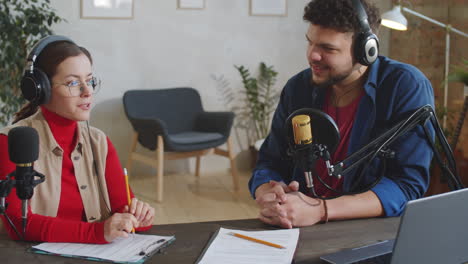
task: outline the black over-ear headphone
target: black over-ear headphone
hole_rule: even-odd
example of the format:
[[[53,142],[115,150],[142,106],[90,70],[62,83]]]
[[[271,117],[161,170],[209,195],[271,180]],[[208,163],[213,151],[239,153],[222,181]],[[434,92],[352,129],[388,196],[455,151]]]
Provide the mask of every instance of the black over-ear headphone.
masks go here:
[[[37,58],[45,47],[52,43],[61,41],[65,41],[70,42],[74,44],[72,40],[64,36],[54,35],[50,35],[38,41],[32,49],[29,54],[27,58],[27,65],[23,76],[21,82],[21,89],[23,97],[29,101],[38,105],[44,104],[48,102],[50,98],[51,92],[51,85],[48,76],[41,69],[37,68],[34,64]]]
[[[369,26],[367,14],[360,0],[352,0],[353,7],[357,15],[360,26],[360,31],[356,33],[357,35],[354,40],[354,55],[359,63],[366,66],[370,65],[377,59],[379,51],[379,42],[378,38],[372,31],[371,27]]]

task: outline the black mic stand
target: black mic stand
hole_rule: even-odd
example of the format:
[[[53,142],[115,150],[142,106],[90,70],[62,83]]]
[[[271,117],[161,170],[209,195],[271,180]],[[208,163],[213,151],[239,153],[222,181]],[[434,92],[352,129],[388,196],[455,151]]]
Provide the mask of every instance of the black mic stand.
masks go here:
[[[351,189],[353,191],[347,192],[343,192],[335,189],[325,183],[321,177],[317,177],[326,188],[340,194],[332,197],[316,197],[322,199],[332,199],[344,195],[349,195],[362,193],[371,189],[383,178],[386,167],[387,160],[395,157],[395,152],[387,147],[391,143],[419,125],[423,127],[426,139],[429,143],[432,149],[437,162],[440,166],[444,176],[448,181],[449,189],[456,190],[464,188],[457,171],[455,162],[452,151],[443,133],[433,109],[429,104],[418,109],[407,118],[391,128],[381,135],[342,161],[334,165],[330,165],[329,160],[329,154],[325,143],[325,148],[322,154],[317,155],[316,149],[323,144],[313,143],[308,146],[303,148],[290,146],[288,154],[294,157],[298,154],[298,150],[304,152],[307,147],[307,151],[314,152],[308,162],[315,162],[320,158],[325,160],[329,176],[333,176],[339,178],[361,165],[365,164]],[[381,169],[381,175],[373,182],[366,187],[358,190],[355,190],[372,161],[378,156],[383,159],[383,165]],[[430,121],[435,130],[436,136],[440,143],[448,164],[444,163],[443,159],[436,148],[426,124]],[[308,110],[302,110],[301,113],[307,113]],[[315,112],[317,110],[309,109]]]
[[[340,177],[365,162],[367,163],[361,172],[355,183],[359,183],[362,178],[365,171],[373,159],[378,156],[383,157],[384,164],[388,158],[394,158],[395,152],[387,147],[397,139],[411,130],[420,125],[423,127],[426,139],[429,143],[433,151],[435,159],[441,168],[444,176],[448,181],[450,190],[456,190],[464,188],[464,187],[458,175],[455,162],[452,151],[447,141],[439,124],[434,111],[429,104],[415,111],[410,117],[394,126],[362,148],[348,157],[343,161],[331,166],[327,166],[330,176],[335,176]],[[442,158],[433,141],[429,130],[426,125],[429,120],[433,126],[437,137],[440,142],[448,164],[448,166],[444,163]],[[378,181],[372,184],[363,190],[360,190],[356,193],[367,191],[378,183],[382,177],[379,177]]]
[[[315,169],[315,164],[318,159],[324,159],[328,169],[328,167],[332,166],[330,163],[330,156],[327,145],[323,144],[313,144],[300,145],[296,145],[292,146],[288,151],[288,155],[292,157],[303,170],[306,182],[306,185],[310,193],[314,197],[319,197],[316,193],[314,188],[313,173],[312,173]]]
[[[23,200],[22,210],[23,216],[27,216],[27,201],[32,197],[33,193],[33,188],[45,180],[45,176],[42,174],[33,170],[31,170],[29,177],[25,177],[28,178],[23,180],[11,179],[16,175],[15,171],[11,173],[7,176],[5,180],[0,180],[0,215],[4,215],[8,222],[14,230],[20,239],[24,241],[24,236],[26,229],[27,219],[25,218],[22,219],[23,235],[19,232],[14,224],[6,213],[6,210],[8,205],[5,201],[5,198],[10,194],[11,190],[15,187],[17,188],[17,195],[20,196],[19,190],[27,190],[25,193],[20,195],[25,197],[19,197]],[[39,179],[35,179],[36,176]]]

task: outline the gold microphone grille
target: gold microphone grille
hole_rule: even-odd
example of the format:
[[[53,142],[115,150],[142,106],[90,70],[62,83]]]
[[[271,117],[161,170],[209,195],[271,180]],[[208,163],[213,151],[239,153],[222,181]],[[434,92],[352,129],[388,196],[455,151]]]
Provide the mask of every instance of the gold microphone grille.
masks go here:
[[[295,144],[302,144],[300,145],[308,144],[312,143],[312,133],[310,123],[310,117],[307,115],[298,115],[292,118],[292,123],[294,134],[294,138]]]

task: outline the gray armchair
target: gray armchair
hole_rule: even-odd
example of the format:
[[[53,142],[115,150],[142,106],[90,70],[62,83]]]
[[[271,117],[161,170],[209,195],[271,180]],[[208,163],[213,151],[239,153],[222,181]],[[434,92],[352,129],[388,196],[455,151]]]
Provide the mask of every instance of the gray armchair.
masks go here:
[[[231,141],[229,136],[234,117],[233,112],[204,112],[199,94],[194,88],[171,88],[169,89],[137,90],[131,90],[124,93],[123,100],[125,112],[134,130],[133,139],[126,167],[130,170],[133,160],[137,160],[153,167],[157,168],[157,201],[162,201],[163,195],[163,160],[196,157],[196,176],[200,176],[200,156],[212,153],[230,158],[234,189],[238,190],[238,178]],[[156,161],[148,157],[136,152],[137,141],[142,146],[150,150],[156,151]],[[221,145],[227,143],[227,151],[217,148]]]

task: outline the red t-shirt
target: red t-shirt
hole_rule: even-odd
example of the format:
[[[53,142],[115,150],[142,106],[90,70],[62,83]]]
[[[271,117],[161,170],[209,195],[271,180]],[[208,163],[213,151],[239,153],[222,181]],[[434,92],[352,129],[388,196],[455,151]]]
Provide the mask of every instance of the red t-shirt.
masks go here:
[[[349,105],[342,107],[334,107],[330,101],[331,99],[331,91],[329,88],[326,93],[326,99],[322,110],[333,118],[339,128],[340,140],[338,147],[332,155],[331,153],[331,164],[335,164],[340,161],[341,161],[347,157],[348,147],[352,129],[359,103],[364,93],[363,92],[354,100]],[[322,179],[326,183],[333,188],[340,191],[342,190],[343,178],[339,179],[328,175],[327,169],[324,160],[319,160],[316,164],[316,175]],[[336,195],[338,194],[328,189],[318,180],[314,178],[314,185],[316,194],[320,196],[327,197]]]
[[[29,209],[25,239],[31,241],[62,242],[93,243],[107,243],[104,237],[104,222],[92,223],[86,222],[85,213],[74,172],[71,156],[72,151],[76,145],[77,122],[62,117],[41,107],[42,111],[55,139],[63,150],[61,191],[57,217],[52,217],[35,214]],[[120,164],[117,153],[111,141],[107,137],[108,150],[106,162],[105,176],[112,212],[122,212],[127,203],[126,188],[123,170]],[[22,232],[21,207],[21,201],[17,197],[15,187],[6,199],[8,206],[6,212],[13,222],[19,232]],[[5,179],[7,175],[16,169],[16,165],[10,161],[8,153],[8,137],[0,134],[0,179]],[[2,215],[3,224],[11,238],[19,239],[13,229]],[[151,226],[136,229],[140,231],[147,230]]]

